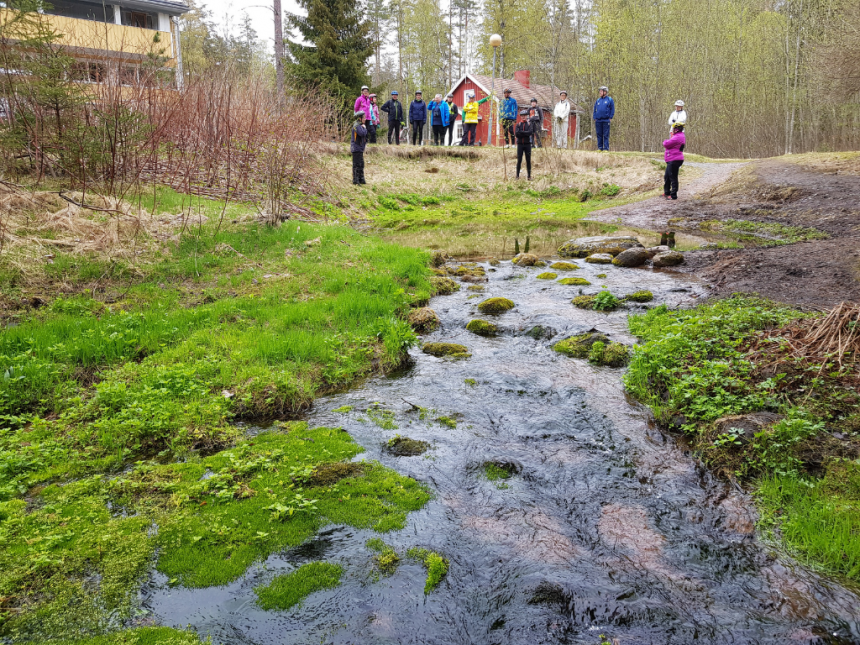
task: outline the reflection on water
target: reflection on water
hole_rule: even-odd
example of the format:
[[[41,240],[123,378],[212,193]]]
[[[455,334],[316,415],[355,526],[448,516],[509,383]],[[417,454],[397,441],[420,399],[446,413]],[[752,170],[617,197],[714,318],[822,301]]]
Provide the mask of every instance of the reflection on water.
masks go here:
[[[755,540],[750,502],[712,476],[683,449],[651,424],[646,410],[626,398],[618,371],[553,353],[550,346],[561,338],[594,328],[621,342],[632,342],[625,321],[630,309],[607,314],[577,310],[569,302],[581,289],[534,278],[542,269],[523,269],[505,263],[489,270],[489,281],[479,299],[467,290],[431,301],[443,325],[426,340],[465,343],[473,355],[467,360],[438,359],[413,350],[414,364],[392,377],[374,379],[349,392],[319,400],[307,421],[314,425],[341,425],[368,450],[361,458],[376,460],[426,483],[436,496],[425,508],[410,515],[406,529],[383,537],[399,551],[418,545],[443,553],[451,562],[448,576],[434,592],[424,597],[424,568],[406,559],[392,577],[372,578],[371,552],[364,545],[373,532],[334,526],[301,547],[272,556],[229,586],[198,590],[171,588],[157,574],[145,588],[143,602],[161,624],[192,627],[221,643],[524,643],[598,643],[600,633],[625,644],[710,643],[860,643],[860,604],[856,595],[789,562],[778,560]],[[308,597],[303,607],[284,612],[263,612],[254,605],[253,587],[308,561],[324,559],[344,565],[343,585]],[[645,288],[671,307],[693,305],[701,291],[696,284],[667,272],[582,264],[576,273],[594,283],[583,292],[594,293],[605,283],[617,296]],[[512,298],[517,309],[493,319],[505,332],[497,338],[479,338],[463,328],[477,313],[476,304],[490,295]],[[392,457],[381,448],[395,433],[432,443],[432,449],[420,457]],[[362,412],[375,402],[395,413],[397,430],[381,430]],[[481,475],[485,461],[511,464],[515,474],[500,485]],[[523,334],[539,324],[554,337],[537,341]],[[433,420],[443,415],[458,420],[454,429]],[[332,412],[344,405],[355,406],[350,414]],[[429,410],[424,419],[415,406]]]

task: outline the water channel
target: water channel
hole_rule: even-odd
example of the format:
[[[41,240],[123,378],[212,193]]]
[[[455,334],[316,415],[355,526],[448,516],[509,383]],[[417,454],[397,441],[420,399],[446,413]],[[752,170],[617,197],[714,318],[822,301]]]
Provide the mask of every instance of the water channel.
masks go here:
[[[624,269],[578,262],[582,269],[558,274],[584,277],[593,283],[582,291],[594,294],[603,284],[620,296],[642,289],[652,290],[655,301],[610,313],[578,310],[569,303],[581,288],[535,278],[543,269],[484,264],[490,278],[481,295],[467,289],[431,300],[443,326],[424,340],[464,343],[473,355],[467,359],[440,359],[413,350],[410,366],[393,375],[371,379],[349,391],[318,400],[307,419],[311,426],[343,426],[367,451],[357,459],[375,460],[427,484],[435,498],[409,517],[406,530],[380,536],[401,552],[415,545],[435,550],[451,560],[448,575],[434,592],[424,595],[425,569],[406,559],[392,576],[373,577],[373,552],[364,545],[374,532],[332,525],[304,546],[273,555],[228,586],[204,589],[171,588],[157,572],[142,593],[142,604],[160,624],[193,628],[216,643],[485,644],[601,643],[600,634],[623,645],[689,643],[860,643],[860,601],[854,593],[774,553],[756,539],[751,501],[704,469],[679,443],[652,424],[648,411],[625,396],[619,369],[600,367],[553,352],[551,345],[565,337],[595,328],[615,340],[632,344],[625,317],[645,306],[691,307],[705,292],[687,276],[647,269]],[[301,607],[283,613],[258,609],[254,587],[314,559],[343,564],[342,585],[310,595]],[[476,304],[489,296],[504,296],[516,302],[516,309],[492,318],[505,332],[493,339],[466,332],[465,323],[478,316]],[[384,450],[385,442],[397,434],[430,442],[433,447],[422,456],[394,457]],[[396,429],[382,429],[364,412],[373,405],[393,412]],[[483,464],[500,463],[516,473],[502,483],[486,480]],[[440,415],[457,419],[456,429],[435,421]],[[355,406],[351,413],[335,412],[343,406]],[[423,420],[416,406],[430,411]]]

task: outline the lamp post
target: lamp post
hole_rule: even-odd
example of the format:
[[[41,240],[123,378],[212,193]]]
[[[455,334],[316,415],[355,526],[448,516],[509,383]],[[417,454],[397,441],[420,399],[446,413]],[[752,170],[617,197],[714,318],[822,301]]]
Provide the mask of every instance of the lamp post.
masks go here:
[[[497,49],[502,44],[502,37],[498,34],[494,34],[490,36],[490,43],[493,48],[493,69],[492,76],[491,99],[491,103],[489,120],[488,141],[488,145],[492,145],[493,125],[493,113],[495,109],[495,95],[494,97],[495,83],[496,57]]]

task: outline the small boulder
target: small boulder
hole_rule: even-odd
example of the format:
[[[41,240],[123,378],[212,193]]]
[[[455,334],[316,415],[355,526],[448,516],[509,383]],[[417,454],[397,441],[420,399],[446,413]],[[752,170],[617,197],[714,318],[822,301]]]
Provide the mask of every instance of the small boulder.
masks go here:
[[[632,248],[623,251],[616,256],[612,261],[613,265],[630,268],[640,266],[646,263],[651,257],[646,249],[642,248]]]
[[[676,266],[682,264],[684,261],[684,257],[682,253],[675,251],[671,251],[658,254],[652,259],[652,266],[656,268]]]
[[[741,415],[736,415],[723,417],[714,421],[714,426],[719,435],[734,435],[739,442],[743,444],[750,442],[754,439],[755,434],[776,423],[784,418],[783,415],[770,412],[763,411]]]
[[[485,320],[473,319],[466,326],[467,330],[478,335],[490,337],[498,335],[499,331],[498,327],[494,324]]]
[[[521,253],[512,258],[512,263],[521,266],[533,266],[540,260],[536,255],[528,253]]]
[[[395,456],[414,456],[422,454],[430,448],[430,444],[427,442],[397,435],[386,443],[385,450],[389,453]]]
[[[554,280],[558,277],[556,273],[549,272],[545,272],[536,276],[537,279],[546,280]]]
[[[575,358],[587,358],[591,363],[612,367],[621,367],[629,361],[629,349],[624,345],[610,340],[604,335],[598,332],[587,332],[577,336],[571,337],[556,343],[553,348],[556,351]]]
[[[585,258],[592,254],[605,253],[615,256],[627,249],[642,247],[637,238],[630,236],[593,236],[591,237],[577,238],[566,243],[559,248],[558,253],[561,257],[578,257]]]
[[[652,301],[654,297],[652,292],[647,290],[642,290],[630,294],[623,298],[623,299],[627,301],[643,303]]]
[[[439,327],[440,323],[440,319],[433,309],[425,307],[414,310],[409,314],[407,320],[414,330],[419,333],[428,333],[433,331]]]
[[[478,308],[482,313],[491,314],[499,314],[513,309],[515,305],[514,302],[506,298],[498,297],[490,298],[478,304]]]
[[[655,255],[672,251],[672,249],[665,245],[658,245],[660,246],[649,247],[647,250],[649,257],[653,258]]]
[[[470,356],[468,348],[460,344],[443,342],[435,342],[423,344],[422,351],[427,354],[439,357],[444,357],[448,356],[455,357],[466,357]]]
[[[550,339],[558,333],[555,329],[544,325],[536,325],[525,331],[525,335],[537,340]]]
[[[595,253],[585,258],[585,262],[596,264],[608,264],[612,263],[613,259],[612,255],[608,253]]]

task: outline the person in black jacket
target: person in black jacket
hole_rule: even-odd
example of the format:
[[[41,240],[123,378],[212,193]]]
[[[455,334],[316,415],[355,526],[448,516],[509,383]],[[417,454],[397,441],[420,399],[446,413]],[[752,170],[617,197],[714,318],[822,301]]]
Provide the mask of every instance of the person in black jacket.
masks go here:
[[[423,130],[427,117],[427,105],[423,100],[422,91],[415,91],[415,98],[410,105],[408,116],[412,131],[412,145],[423,145]]]
[[[459,108],[454,102],[454,95],[450,92],[446,98],[449,108],[449,123],[447,127],[448,142],[448,146],[453,144],[454,133],[456,117],[459,115]]]
[[[538,148],[542,147],[542,143],[541,139],[543,123],[543,111],[538,105],[537,98],[532,98],[530,101],[530,107],[528,111],[528,118],[532,128],[533,134],[532,141]]]
[[[401,127],[404,121],[402,104],[398,100],[399,93],[396,90],[391,92],[391,97],[380,109],[388,115],[388,144],[392,145],[392,137],[394,137],[395,144],[399,146]]]
[[[365,114],[362,109],[354,113],[354,122],[351,135],[351,143],[350,147],[353,159],[353,184],[360,185],[366,184],[364,173],[364,154],[367,141],[367,129],[364,124]]]
[[[531,140],[534,133],[531,118],[530,110],[525,109],[520,112],[521,117],[516,126],[515,132],[515,136],[517,143],[517,154],[516,177],[519,178],[523,158],[525,155],[528,181],[531,181],[531,157],[532,145]]]

